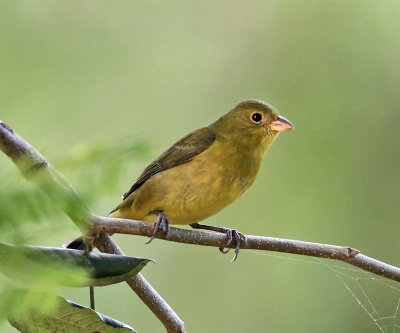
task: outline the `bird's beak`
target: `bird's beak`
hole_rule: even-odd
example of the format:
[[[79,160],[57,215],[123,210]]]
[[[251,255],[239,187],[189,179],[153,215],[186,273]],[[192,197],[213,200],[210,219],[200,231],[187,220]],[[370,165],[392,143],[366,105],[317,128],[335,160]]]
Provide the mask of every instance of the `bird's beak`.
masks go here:
[[[294,128],[294,127],[291,122],[282,116],[278,115],[277,119],[273,121],[268,123],[267,125],[270,129],[274,131],[279,132],[290,130]]]

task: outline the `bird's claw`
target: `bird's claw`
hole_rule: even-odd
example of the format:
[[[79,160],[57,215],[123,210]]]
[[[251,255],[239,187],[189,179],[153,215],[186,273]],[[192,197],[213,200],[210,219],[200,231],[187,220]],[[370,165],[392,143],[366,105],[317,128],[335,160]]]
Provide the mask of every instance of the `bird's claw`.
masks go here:
[[[235,254],[232,260],[232,262],[236,260],[239,252],[242,241],[244,244],[246,241],[246,237],[235,229],[224,228],[220,227],[213,226],[200,224],[198,223],[194,223],[189,225],[195,229],[203,229],[212,231],[220,233],[225,233],[227,236],[227,240],[223,247],[218,247],[220,251],[225,254],[229,252],[229,248],[228,248],[233,242],[236,243],[235,252]]]
[[[230,248],[225,249],[224,247],[219,247],[220,252],[224,254],[227,254],[229,252]]]
[[[235,254],[232,260],[233,263],[236,259],[237,259],[241,244],[242,240],[244,242],[246,241],[246,237],[235,229],[227,229],[226,233],[227,237],[227,241],[224,246],[219,248],[220,252],[224,253],[225,254],[229,252],[230,248],[226,247],[230,246],[233,242],[234,239],[236,244],[235,250]]]
[[[145,243],[148,244],[157,236],[157,234],[161,231],[162,231],[166,234],[166,238],[168,238],[169,233],[170,229],[169,222],[163,213],[164,212],[155,211],[154,214],[156,214],[158,217],[156,222],[155,223],[154,231],[153,232],[148,242]]]

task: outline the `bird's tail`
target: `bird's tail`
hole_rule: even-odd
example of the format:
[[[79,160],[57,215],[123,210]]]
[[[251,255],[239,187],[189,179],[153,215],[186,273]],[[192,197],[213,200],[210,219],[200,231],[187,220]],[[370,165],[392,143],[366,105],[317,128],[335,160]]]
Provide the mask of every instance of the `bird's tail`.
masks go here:
[[[87,249],[86,243],[83,240],[82,236],[79,237],[74,239],[63,244],[63,248],[79,250],[83,250],[86,251]]]

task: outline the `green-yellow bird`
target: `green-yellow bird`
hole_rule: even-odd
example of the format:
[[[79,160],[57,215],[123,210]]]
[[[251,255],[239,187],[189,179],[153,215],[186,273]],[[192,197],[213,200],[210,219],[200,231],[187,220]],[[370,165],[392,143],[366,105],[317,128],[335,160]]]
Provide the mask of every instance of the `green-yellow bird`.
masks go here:
[[[129,190],[123,196],[123,201],[110,213],[110,217],[148,221],[156,224],[149,242],[162,230],[168,234],[170,224],[188,224],[192,227],[226,233],[228,237],[226,246],[236,241],[235,260],[240,248],[240,243],[245,237],[234,229],[222,228],[197,223],[216,213],[239,198],[253,183],[259,171],[264,155],[280,132],[292,129],[293,125],[278,113],[274,107],[264,102],[256,100],[244,100],[211,124],[188,134],[167,150],[146,168]]]

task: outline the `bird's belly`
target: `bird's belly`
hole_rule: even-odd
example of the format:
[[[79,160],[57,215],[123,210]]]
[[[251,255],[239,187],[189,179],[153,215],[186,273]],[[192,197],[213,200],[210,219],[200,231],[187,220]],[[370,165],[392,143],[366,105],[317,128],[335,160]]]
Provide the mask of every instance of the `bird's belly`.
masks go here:
[[[236,173],[217,166],[214,168],[211,166],[203,167],[192,162],[192,167],[188,173],[185,164],[175,167],[153,176],[138,190],[135,196],[133,204],[130,210],[130,216],[125,217],[152,221],[156,218],[152,211],[163,211],[165,215],[171,224],[189,224],[200,221],[216,213],[234,201],[242,195],[252,183],[253,179],[239,176]]]
[[[244,190],[238,186],[235,182],[226,182],[224,183],[222,179],[213,180],[202,183],[192,184],[187,184],[183,187],[182,192],[171,201],[171,205],[164,209],[165,214],[172,224],[189,224],[203,220],[212,215],[215,214],[241,196]]]
[[[220,180],[213,182],[193,185],[188,183],[181,195],[173,201],[171,207],[168,207],[164,210],[165,214],[172,224],[189,224],[203,220],[216,213],[236,200],[244,192],[238,187],[233,184],[224,184],[222,189]]]

